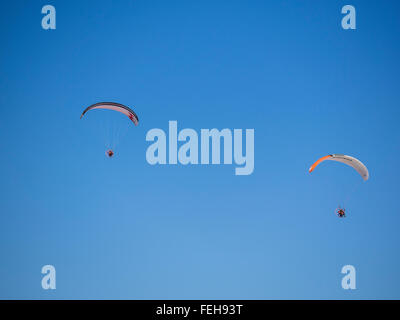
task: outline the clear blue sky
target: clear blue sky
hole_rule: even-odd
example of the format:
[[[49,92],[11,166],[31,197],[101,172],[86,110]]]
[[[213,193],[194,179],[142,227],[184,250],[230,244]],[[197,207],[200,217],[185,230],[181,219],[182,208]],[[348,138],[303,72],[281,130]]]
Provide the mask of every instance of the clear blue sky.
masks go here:
[[[400,27],[399,1],[84,1],[3,1],[0,12],[0,134],[2,150],[0,172],[0,298],[76,298],[185,299],[208,298],[245,299],[308,298],[327,299],[400,298],[400,234],[399,173],[400,137],[399,119]],[[251,176],[234,176],[234,166],[151,166],[146,161],[146,132],[153,128],[168,129],[168,120],[178,120],[178,128],[255,128],[255,170]],[[140,125],[130,129],[113,159],[106,159],[100,133],[96,133],[94,124],[101,111],[95,111],[84,120],[78,119],[85,106],[99,101],[116,101],[134,107],[140,118]],[[307,169],[317,158],[330,153],[349,154],[362,160],[370,170],[370,180],[365,183],[350,167],[332,162],[323,164],[310,175]],[[344,31],[340,26],[342,5],[351,3],[357,9],[357,30]],[[41,288],[41,267],[47,264],[55,265],[57,272],[57,290],[48,292]],[[57,9],[57,30],[46,31],[41,28],[41,7],[48,3]],[[355,265],[357,272],[357,291],[341,289],[341,267],[348,264]],[[333,212],[343,196],[354,186],[358,187],[347,204],[348,218],[339,220]]]

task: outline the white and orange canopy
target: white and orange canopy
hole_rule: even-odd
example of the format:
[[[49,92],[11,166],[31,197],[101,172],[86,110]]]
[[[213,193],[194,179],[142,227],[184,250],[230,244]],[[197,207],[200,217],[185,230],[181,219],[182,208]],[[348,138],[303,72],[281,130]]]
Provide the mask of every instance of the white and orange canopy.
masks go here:
[[[310,174],[320,163],[326,160],[330,160],[344,163],[352,167],[353,168],[360,174],[364,181],[368,180],[369,176],[369,173],[367,167],[359,160],[353,157],[347,155],[337,154],[331,154],[318,159],[309,169]]]

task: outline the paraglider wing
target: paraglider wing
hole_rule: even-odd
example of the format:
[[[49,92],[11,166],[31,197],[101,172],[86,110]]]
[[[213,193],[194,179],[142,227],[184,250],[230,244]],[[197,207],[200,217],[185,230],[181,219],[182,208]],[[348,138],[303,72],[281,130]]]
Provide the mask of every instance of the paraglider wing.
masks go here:
[[[320,163],[326,160],[330,160],[344,163],[350,166],[356,170],[361,176],[364,180],[364,181],[368,180],[369,176],[369,174],[368,170],[364,164],[362,162],[355,158],[347,155],[335,154],[330,154],[332,155],[325,156],[319,159],[309,168],[309,172],[311,173]]]
[[[88,107],[84,110],[80,117],[81,118],[84,116],[87,111],[95,109],[105,109],[117,111],[122,113],[129,117],[130,120],[136,125],[138,125],[139,121],[138,117],[134,111],[128,107],[118,103],[110,102],[99,102]]]

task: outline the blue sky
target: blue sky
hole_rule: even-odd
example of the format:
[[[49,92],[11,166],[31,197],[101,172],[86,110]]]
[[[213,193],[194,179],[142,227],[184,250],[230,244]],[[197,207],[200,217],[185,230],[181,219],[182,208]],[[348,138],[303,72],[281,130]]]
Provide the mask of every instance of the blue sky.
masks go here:
[[[400,146],[399,111],[399,4],[395,1],[350,1],[357,11],[357,30],[341,29],[341,8],[347,1],[103,1],[10,1],[2,3],[0,23],[0,135],[2,148],[0,194],[0,298],[81,299],[367,299],[400,298],[400,252],[398,187]],[[146,133],[153,128],[167,129],[169,120],[178,120],[178,129],[225,128],[255,128],[255,170],[251,176],[234,176],[234,165],[176,165],[152,166],[146,162]],[[116,117],[109,112],[94,111],[81,121],[78,117],[85,107],[99,101],[116,101],[133,107],[140,117],[140,126],[129,128],[113,159],[106,159],[102,129],[96,123],[103,117]],[[342,153],[358,157],[370,170],[370,180],[365,183],[351,168],[338,163],[323,163],[310,175],[307,169],[317,158],[331,153]],[[55,265],[57,273],[57,289],[46,291],[41,288],[41,267],[47,264]],[[357,269],[357,290],[341,289],[341,267],[349,263]],[[55,5],[57,15],[57,30],[43,30],[41,8],[47,4]],[[356,185],[346,206],[349,217],[339,220],[334,213],[335,208]]]

